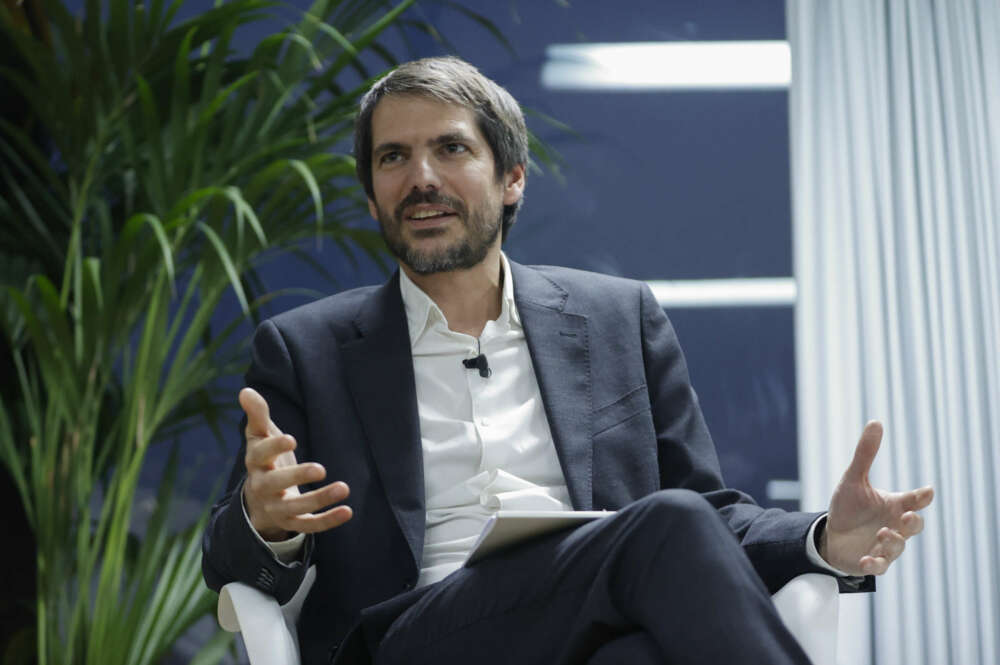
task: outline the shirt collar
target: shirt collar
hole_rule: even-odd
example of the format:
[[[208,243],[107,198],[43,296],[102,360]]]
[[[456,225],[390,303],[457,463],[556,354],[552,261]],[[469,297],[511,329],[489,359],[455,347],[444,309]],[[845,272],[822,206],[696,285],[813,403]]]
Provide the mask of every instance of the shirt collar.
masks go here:
[[[447,327],[447,322],[443,313],[434,301],[411,280],[404,270],[400,269],[400,291],[406,314],[411,346],[414,346],[427,329],[437,324]],[[513,278],[509,263],[504,253],[501,252],[502,289],[501,312],[497,320],[500,325],[509,322],[509,325],[521,327],[521,320],[514,299]]]

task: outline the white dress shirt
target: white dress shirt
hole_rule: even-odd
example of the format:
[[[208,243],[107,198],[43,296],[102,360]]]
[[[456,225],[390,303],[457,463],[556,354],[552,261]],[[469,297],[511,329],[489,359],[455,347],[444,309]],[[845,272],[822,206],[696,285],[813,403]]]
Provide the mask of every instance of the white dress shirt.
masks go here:
[[[407,319],[413,361],[423,459],[426,513],[424,547],[417,587],[439,581],[461,566],[488,518],[498,510],[572,510],[567,485],[558,460],[513,293],[513,280],[507,259],[501,254],[503,282],[500,317],[487,323],[479,338],[452,331],[439,307],[400,270],[400,288]],[[283,564],[297,559],[304,541],[303,533],[282,542],[264,542]],[[822,517],[812,524],[806,543],[808,557],[815,564],[843,576],[819,556],[813,534]],[[466,368],[461,361],[481,354],[485,354],[492,374],[483,378],[478,370]]]
[[[506,257],[501,255],[503,280],[500,317],[487,323],[479,338],[450,330],[441,309],[402,272],[400,286],[410,334],[424,465],[426,512],[424,549],[418,586],[438,581],[461,566],[488,518],[498,510],[572,510],[567,487],[557,456],[514,297],[513,281]],[[491,374],[484,378],[478,370],[464,367],[462,360],[475,358],[480,352],[486,356]]]

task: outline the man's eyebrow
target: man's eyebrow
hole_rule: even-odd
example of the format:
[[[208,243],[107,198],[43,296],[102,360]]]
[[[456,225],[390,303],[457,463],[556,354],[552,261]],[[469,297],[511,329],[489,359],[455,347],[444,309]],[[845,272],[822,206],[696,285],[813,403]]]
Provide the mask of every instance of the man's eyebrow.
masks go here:
[[[379,154],[384,152],[397,151],[403,150],[405,147],[402,143],[394,142],[386,142],[379,145],[373,149],[372,154]]]
[[[470,136],[462,132],[450,132],[438,136],[428,142],[431,145],[441,145],[451,143],[467,143],[472,141]]]

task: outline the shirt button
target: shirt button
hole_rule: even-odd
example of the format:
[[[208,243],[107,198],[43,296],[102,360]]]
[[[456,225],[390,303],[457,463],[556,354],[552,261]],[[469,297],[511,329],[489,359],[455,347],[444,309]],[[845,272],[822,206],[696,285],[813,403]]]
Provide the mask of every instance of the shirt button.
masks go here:
[[[490,425],[490,421],[488,417],[484,417],[480,419],[480,421],[481,425],[485,427]]]

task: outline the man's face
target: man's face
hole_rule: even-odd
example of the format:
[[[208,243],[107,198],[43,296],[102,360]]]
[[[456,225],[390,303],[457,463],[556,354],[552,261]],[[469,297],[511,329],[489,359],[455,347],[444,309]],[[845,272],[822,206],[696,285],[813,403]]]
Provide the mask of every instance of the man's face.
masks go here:
[[[370,213],[379,221],[388,248],[418,275],[470,268],[481,262],[494,245],[499,245],[502,208],[520,199],[524,180],[523,168],[518,166],[498,181],[495,174],[493,155],[485,138],[478,129],[473,112],[467,108],[417,96],[390,96],[379,102],[372,116],[372,169],[374,200],[369,200]]]

